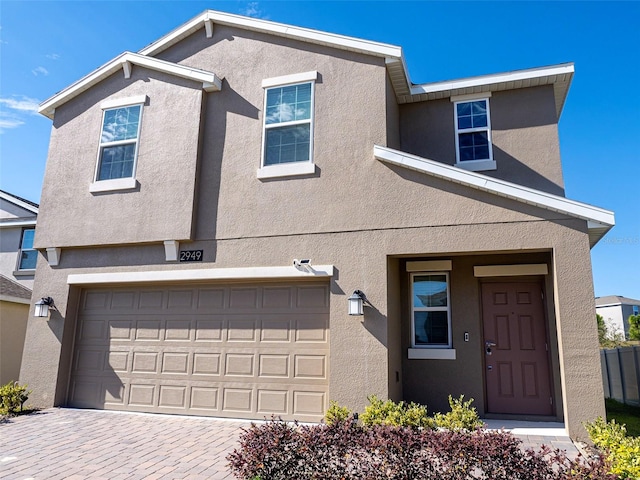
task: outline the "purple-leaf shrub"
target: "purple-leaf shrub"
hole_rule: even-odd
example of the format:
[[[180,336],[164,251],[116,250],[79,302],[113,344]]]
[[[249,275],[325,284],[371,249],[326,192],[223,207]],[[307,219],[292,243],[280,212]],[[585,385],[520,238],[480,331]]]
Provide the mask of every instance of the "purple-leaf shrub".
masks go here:
[[[240,447],[227,456],[229,465],[236,478],[247,480],[414,480],[470,480],[474,479],[509,480],[612,480],[618,477],[607,473],[609,466],[601,459],[585,460],[581,457],[570,461],[562,451],[544,447],[538,451],[522,449],[520,440],[508,432],[479,430],[471,432],[461,431],[453,432],[382,425],[362,427],[351,417],[347,420],[328,425],[303,426],[273,420],[261,425],[254,424],[243,432],[240,438]]]

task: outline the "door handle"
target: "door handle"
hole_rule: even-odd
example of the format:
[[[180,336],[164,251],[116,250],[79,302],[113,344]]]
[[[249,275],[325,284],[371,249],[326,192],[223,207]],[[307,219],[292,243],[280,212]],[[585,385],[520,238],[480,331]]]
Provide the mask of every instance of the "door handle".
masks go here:
[[[496,346],[496,343],[488,340],[489,341],[485,341],[485,352],[487,355],[491,355],[492,353],[492,348]]]

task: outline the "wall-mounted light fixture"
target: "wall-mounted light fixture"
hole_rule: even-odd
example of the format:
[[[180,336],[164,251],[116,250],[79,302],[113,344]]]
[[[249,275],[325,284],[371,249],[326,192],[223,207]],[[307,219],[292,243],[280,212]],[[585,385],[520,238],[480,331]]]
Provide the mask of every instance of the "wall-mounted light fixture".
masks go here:
[[[370,305],[364,293],[360,290],[355,290],[352,295],[348,299],[348,309],[349,315],[357,316],[361,316],[364,314],[363,307],[365,304]]]
[[[43,297],[35,303],[35,317],[47,317],[49,313],[49,308],[55,309],[55,305],[53,299],[50,297]]]
[[[312,270],[311,265],[311,260],[309,259],[293,259],[293,264],[297,269],[302,270],[309,272]]]

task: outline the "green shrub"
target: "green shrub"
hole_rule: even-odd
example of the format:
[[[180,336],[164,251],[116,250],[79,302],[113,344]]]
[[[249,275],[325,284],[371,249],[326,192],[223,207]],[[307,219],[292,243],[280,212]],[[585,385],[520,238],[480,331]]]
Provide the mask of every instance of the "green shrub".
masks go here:
[[[327,425],[332,425],[338,422],[346,421],[352,413],[347,407],[340,406],[336,401],[331,401],[330,406],[325,415],[324,420]]]
[[[627,437],[625,426],[617,423],[615,421],[607,422],[599,416],[594,422],[584,424],[594,445],[605,453],[608,461],[611,465],[611,473],[617,475],[621,478],[637,479],[640,478],[640,437]]]
[[[475,407],[470,407],[474,400],[473,397],[465,402],[463,394],[457,399],[453,399],[450,394],[448,399],[451,411],[447,413],[436,413],[434,416],[435,426],[452,431],[457,431],[464,430],[471,431],[484,426],[478,415]]]
[[[359,417],[363,425],[367,426],[382,425],[408,427],[419,428],[417,427],[429,428],[433,428],[433,421],[428,415],[426,407],[422,405],[412,402],[408,404],[402,401],[398,403],[388,400],[384,401],[373,395],[367,398],[370,403]]]
[[[629,340],[640,340],[640,315],[631,315],[628,317],[629,329]]]
[[[5,415],[17,413],[22,410],[23,405],[27,400],[31,392],[32,391],[27,391],[27,385],[19,385],[17,381],[15,382],[10,382],[0,387],[0,415]]]

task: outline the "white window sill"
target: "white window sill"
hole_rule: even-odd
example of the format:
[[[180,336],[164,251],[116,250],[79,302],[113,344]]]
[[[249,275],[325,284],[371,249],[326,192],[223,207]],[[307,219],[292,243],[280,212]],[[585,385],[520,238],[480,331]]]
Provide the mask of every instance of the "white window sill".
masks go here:
[[[262,179],[293,176],[315,174],[315,165],[310,162],[293,162],[290,163],[265,166],[257,170],[257,178]]]
[[[408,359],[426,359],[449,360],[456,360],[456,350],[451,348],[408,348]]]
[[[474,160],[472,161],[465,161],[456,163],[455,166],[462,169],[470,171],[482,171],[497,170],[497,163],[493,160]]]
[[[19,270],[13,271],[13,275],[16,277],[27,276],[33,276],[37,270],[33,269],[23,269]]]
[[[135,178],[131,177],[125,178],[97,181],[89,185],[89,191],[92,193],[112,191],[126,190],[135,189],[137,186],[137,182]]]

